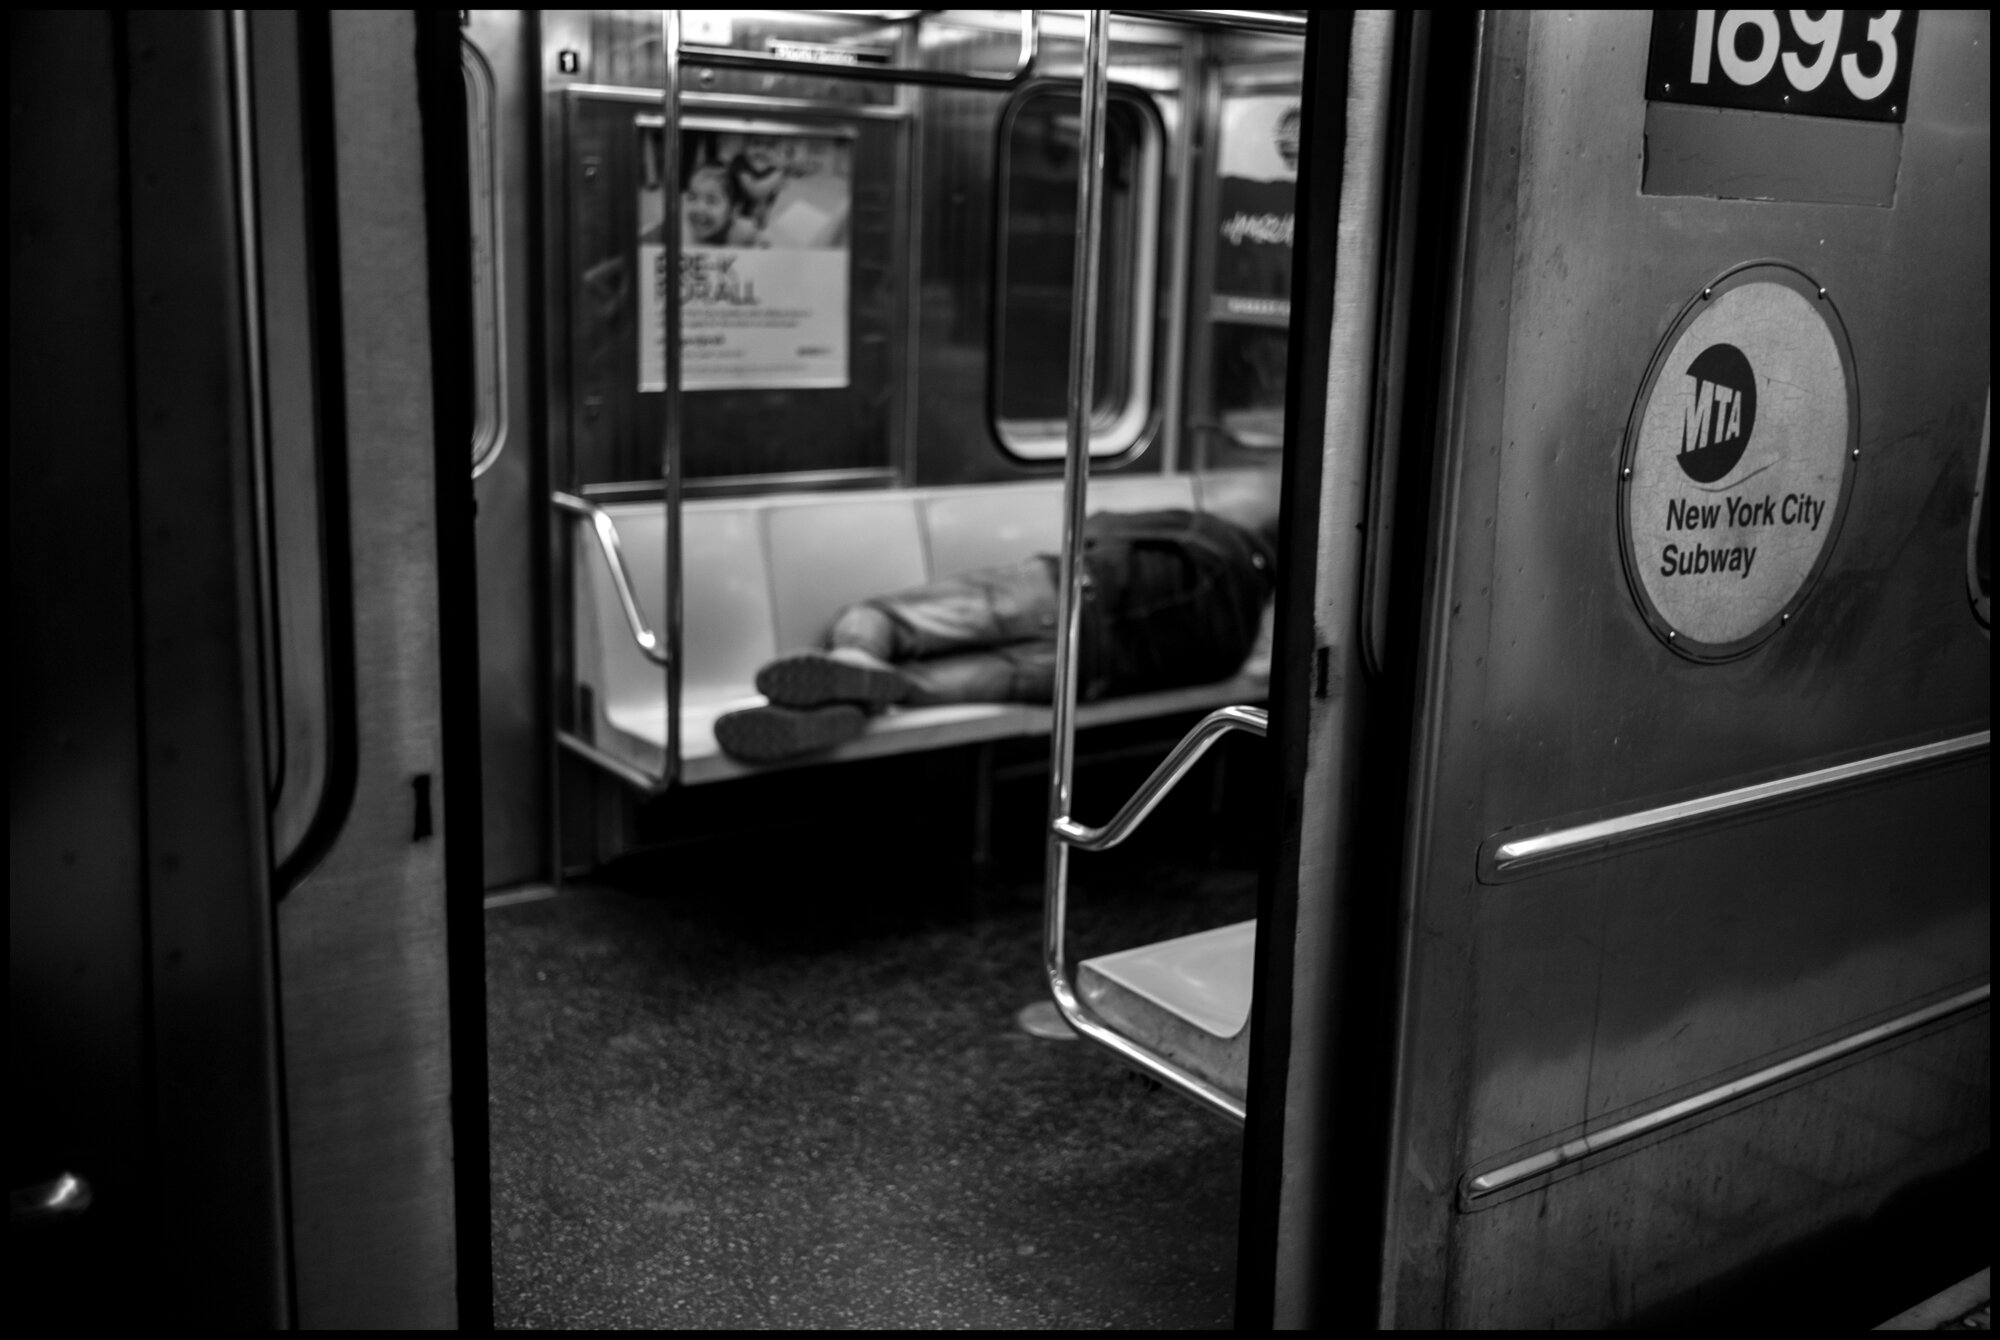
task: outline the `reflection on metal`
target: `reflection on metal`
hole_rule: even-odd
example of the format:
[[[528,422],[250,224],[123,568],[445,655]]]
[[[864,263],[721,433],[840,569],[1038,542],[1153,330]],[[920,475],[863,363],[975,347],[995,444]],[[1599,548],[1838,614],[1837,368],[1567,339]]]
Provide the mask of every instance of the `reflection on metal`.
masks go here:
[[[92,1205],[93,1193],[88,1181],[75,1173],[65,1172],[46,1182],[10,1192],[10,1225],[16,1228],[31,1225],[53,1223],[75,1218]]]
[[[1533,874],[1557,861],[1604,854],[1633,842],[1704,821],[1739,817],[1748,811],[1862,780],[1875,780],[1919,766],[1953,760],[1990,749],[1990,729],[1783,778],[1531,836],[1502,841],[1490,838],[1482,851],[1478,872],[1483,882],[1503,882]]]
[[[1054,833],[1064,841],[1083,850],[1102,851],[1118,845],[1147,818],[1170,791],[1219,738],[1233,730],[1243,730],[1263,738],[1268,732],[1268,712],[1264,709],[1232,705],[1214,711],[1197,724],[1151,774],[1111,821],[1099,828],[1086,827],[1065,816],[1054,821]]]
[[[1056,1005],[1050,1001],[1035,1001],[1018,1011],[1016,1017],[1017,1026],[1030,1035],[1047,1040],[1072,1041],[1079,1035],[1069,1025]]]
[[[1306,11],[1255,11],[1191,9],[1187,10],[1119,10],[1114,14],[1153,21],[1232,31],[1250,31],[1304,36],[1308,21]]]
[[[679,776],[682,754],[683,583],[681,550],[685,420],[682,305],[677,301],[664,304],[659,477],[664,481],[665,541],[663,546],[665,613],[669,643],[664,660],[640,638],[640,645],[651,659],[666,666],[667,734],[663,774],[653,786],[667,786]],[[663,116],[662,183],[679,182],[681,175],[681,111],[682,61],[672,57],[664,62],[660,107]],[[683,261],[682,210],[670,206],[662,211],[661,232],[667,274],[679,276]],[[661,51],[671,56],[680,50],[683,32],[680,10],[661,10]],[[636,604],[621,590],[628,621],[636,615]],[[634,624],[636,638],[643,625]]]
[[[821,78],[842,78],[870,82],[1000,90],[1017,88],[1033,76],[1037,55],[1039,35],[1039,11],[1023,9],[1020,51],[1014,69],[1005,75],[933,70],[864,63],[835,63],[785,57],[725,47],[699,46],[676,42],[668,49],[678,50],[680,61],[715,68],[753,70],[769,73],[805,74]]]
[[[1967,573],[1968,593],[1975,616],[1982,625],[1990,628],[1990,565],[1991,529],[1989,524],[1991,501],[1988,478],[1991,410],[1991,397],[1989,388],[1982,428],[1982,433],[1967,544]]]
[[[244,323],[245,388],[249,399],[248,426],[252,477],[252,509],[258,589],[259,641],[263,677],[271,687],[264,696],[267,802],[275,811],[286,780],[284,723],[277,629],[277,562],[275,548],[263,314],[263,284],[259,270],[263,244],[259,229],[254,116],[252,108],[251,61],[248,11],[229,11],[229,41],[232,93],[231,117],[241,285],[241,316]]]
[[[557,737],[561,746],[607,771],[648,796],[660,794],[668,788],[668,781],[645,771],[566,730],[558,730]]]
[[[1472,1178],[1465,1183],[1465,1200],[1475,1201],[1565,1165],[1657,1131],[1879,1043],[1990,1002],[1990,982],[1956,994],[1941,1001],[1734,1080]]]
[[[506,443],[507,369],[504,341],[504,278],[501,263],[502,229],[497,97],[494,73],[481,51],[468,39],[460,39],[460,62],[466,90],[472,252],[474,413],[471,472],[476,479],[497,460]]]
[[[552,500],[558,508],[586,518],[591,524],[633,638],[643,653],[657,665],[667,666],[671,656],[648,625],[638,604],[628,571],[623,560],[616,523],[604,509],[576,495],[558,491],[552,495]]]

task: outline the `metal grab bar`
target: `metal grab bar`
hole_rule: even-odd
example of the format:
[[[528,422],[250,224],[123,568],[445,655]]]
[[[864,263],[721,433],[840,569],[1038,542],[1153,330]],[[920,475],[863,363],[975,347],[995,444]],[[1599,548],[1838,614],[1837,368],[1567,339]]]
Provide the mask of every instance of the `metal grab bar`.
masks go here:
[[[1233,31],[1249,31],[1303,36],[1308,22],[1305,13],[1231,10],[1190,9],[1186,10],[1113,10],[1114,14],[1124,17],[1196,27]]]
[[[558,491],[552,494],[552,501],[559,508],[589,520],[610,573],[631,634],[642,652],[657,665],[668,666],[671,659],[669,652],[661,647],[657,636],[647,624],[638,604],[622,554],[615,522],[604,509],[576,495]]]
[[[1118,845],[1136,829],[1213,744],[1230,731],[1242,730],[1264,738],[1268,729],[1268,711],[1239,705],[1217,709],[1194,726],[1108,823],[1098,828],[1086,827],[1067,817],[1057,818],[1052,831],[1063,841],[1084,851],[1102,851]]]
[[[1101,832],[1076,825],[1069,814],[1073,775],[1082,575],[1080,551],[1088,467],[1089,413],[1093,388],[1109,52],[1107,11],[1088,11],[1083,63],[1075,266],[1069,358],[1069,397],[1061,549],[1058,578],[1058,622],[1045,879],[1044,964],[1050,993],[1063,1018],[1077,1034],[1225,1116],[1241,1123],[1246,1115],[1243,1102],[1100,1022],[1082,1003],[1069,976],[1066,947],[1067,858],[1079,835],[1101,846],[1117,841],[1143,817],[1214,736],[1229,728],[1257,729],[1257,718],[1230,715],[1251,709],[1226,709],[1204,721],[1194,735],[1210,730],[1207,740],[1183,744],[1120,816]]]
[[[1020,52],[1014,70],[1004,75],[932,70],[859,63],[848,64],[795,59],[725,47],[678,44],[680,60],[708,67],[805,74],[862,81],[947,87],[1005,90],[1021,86],[1033,77],[1039,46],[1039,11],[1023,10]]]

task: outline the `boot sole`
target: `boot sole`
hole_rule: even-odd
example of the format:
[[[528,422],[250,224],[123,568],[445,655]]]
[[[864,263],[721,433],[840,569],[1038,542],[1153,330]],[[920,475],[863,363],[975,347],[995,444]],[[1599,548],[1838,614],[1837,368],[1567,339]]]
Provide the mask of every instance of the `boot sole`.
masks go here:
[[[717,719],[714,729],[719,747],[733,758],[752,763],[776,762],[830,748],[861,736],[866,730],[867,714],[852,704],[837,704],[805,710],[779,705],[751,708],[728,713]]]
[[[850,703],[874,709],[901,702],[908,696],[909,685],[896,671],[853,664],[821,653],[805,652],[781,657],[765,664],[755,675],[756,689],[777,705],[798,708],[815,708],[838,703]]]

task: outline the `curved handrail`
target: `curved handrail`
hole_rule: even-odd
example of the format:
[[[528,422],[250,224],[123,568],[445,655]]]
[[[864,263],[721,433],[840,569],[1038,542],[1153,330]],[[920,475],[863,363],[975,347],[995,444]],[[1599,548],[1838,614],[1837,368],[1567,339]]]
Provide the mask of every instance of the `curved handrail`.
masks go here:
[[[1083,826],[1067,816],[1058,818],[1053,825],[1054,834],[1070,845],[1086,851],[1104,851],[1121,843],[1147,818],[1170,791],[1219,738],[1238,729],[1262,737],[1268,732],[1268,711],[1239,705],[1217,709],[1195,725],[1137,790],[1110,822],[1098,828]]]
[[[1004,75],[859,64],[845,65],[794,59],[725,47],[679,44],[678,49],[681,61],[716,68],[807,74],[867,82],[1004,90],[1020,87],[1033,77],[1039,49],[1039,11],[1023,9],[1021,46],[1014,70]]]
[[[670,665],[671,656],[648,625],[640,608],[623,558],[615,521],[604,509],[585,499],[562,491],[552,493],[552,501],[558,508],[587,519],[590,523],[609,571],[629,629],[636,644],[649,660],[662,667]]]

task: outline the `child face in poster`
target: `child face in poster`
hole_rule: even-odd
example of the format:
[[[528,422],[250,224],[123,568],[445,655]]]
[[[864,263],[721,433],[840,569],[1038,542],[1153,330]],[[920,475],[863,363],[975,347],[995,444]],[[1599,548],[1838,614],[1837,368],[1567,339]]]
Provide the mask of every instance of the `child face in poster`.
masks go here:
[[[690,246],[756,245],[754,238],[746,235],[739,238],[737,201],[727,169],[710,164],[698,167],[691,173],[682,199],[685,242]],[[752,230],[742,229],[745,235]]]
[[[850,144],[846,139],[692,130],[683,136],[683,218],[687,245],[816,250],[845,247],[850,197]]]

